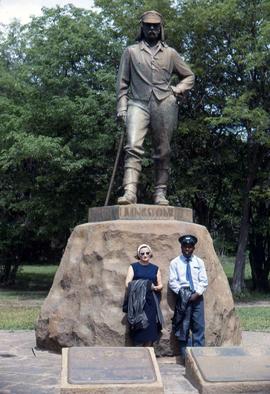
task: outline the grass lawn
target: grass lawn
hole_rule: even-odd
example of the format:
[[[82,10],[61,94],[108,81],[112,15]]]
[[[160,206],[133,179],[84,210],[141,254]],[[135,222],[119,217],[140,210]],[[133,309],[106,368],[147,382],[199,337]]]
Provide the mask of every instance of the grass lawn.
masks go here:
[[[52,284],[55,273],[58,267],[54,265],[42,266],[28,265],[21,267],[17,275],[16,285],[9,289],[4,288],[0,290],[0,329],[12,330],[27,329],[34,329],[34,326],[39,314],[40,306],[45,298]]]
[[[44,299],[46,296],[52,284],[55,273],[57,270],[58,266],[52,265],[47,266],[29,265],[25,265],[19,269],[16,280],[16,284],[10,288],[2,288],[0,291],[0,300],[11,300]]]
[[[58,267],[59,266],[53,265],[44,266],[34,265],[23,265],[19,270],[17,274],[16,289],[25,290],[49,290],[51,286],[53,279],[55,273]]]
[[[251,291],[252,285],[252,278],[250,265],[248,261],[247,260],[245,267],[245,276],[246,290],[240,295],[235,298],[235,301],[247,302],[258,301],[270,301],[270,293],[264,293],[256,291]],[[231,284],[233,276],[235,258],[233,257],[228,257],[224,256],[226,257],[219,257],[220,261],[230,284]]]
[[[236,310],[238,315],[240,319],[242,329],[248,331],[255,331],[270,332],[270,307],[259,307],[255,306],[257,307],[237,307]]]
[[[39,315],[40,307],[21,307],[8,306],[10,307],[3,306],[5,307],[0,306],[0,329],[5,330],[17,330],[34,329],[35,323]]]

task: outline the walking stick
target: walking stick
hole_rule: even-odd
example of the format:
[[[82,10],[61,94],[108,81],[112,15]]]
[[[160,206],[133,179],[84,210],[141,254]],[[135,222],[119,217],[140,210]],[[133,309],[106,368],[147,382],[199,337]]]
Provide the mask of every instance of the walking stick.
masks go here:
[[[107,206],[109,201],[113,184],[116,172],[118,165],[119,160],[122,149],[125,133],[125,128],[123,127],[122,129],[119,143],[117,153],[114,164],[113,171],[111,177],[109,186],[104,206]]]

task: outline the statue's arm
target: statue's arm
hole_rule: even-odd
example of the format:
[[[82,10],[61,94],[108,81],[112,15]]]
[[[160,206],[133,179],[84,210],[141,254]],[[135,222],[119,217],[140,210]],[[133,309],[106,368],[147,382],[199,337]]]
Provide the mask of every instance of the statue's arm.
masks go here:
[[[117,117],[124,117],[126,116],[128,97],[128,93],[130,82],[130,58],[129,49],[127,48],[124,52],[122,56],[119,68],[117,79],[117,85],[116,89],[117,93]]]
[[[192,88],[194,84],[195,78],[194,74],[191,70],[189,66],[185,63],[179,54],[174,50],[173,49],[174,70],[175,73],[178,74],[179,78],[181,79],[180,83],[175,86],[171,87],[175,95],[181,95]]]

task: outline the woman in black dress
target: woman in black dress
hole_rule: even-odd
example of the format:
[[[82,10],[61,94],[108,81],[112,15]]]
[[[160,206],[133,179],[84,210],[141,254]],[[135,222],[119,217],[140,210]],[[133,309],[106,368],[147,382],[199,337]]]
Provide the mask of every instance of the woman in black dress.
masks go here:
[[[146,315],[148,321],[148,325],[146,328],[132,329],[131,334],[132,339],[135,346],[152,346],[154,342],[158,339],[161,327],[160,325],[162,318],[159,306],[160,298],[160,293],[163,288],[160,271],[157,265],[151,263],[152,253],[150,246],[145,244],[143,244],[138,247],[137,254],[138,261],[130,265],[128,271],[126,279],[126,287],[128,288],[130,282],[140,279],[147,280],[148,284],[146,294],[144,307],[143,309]]]

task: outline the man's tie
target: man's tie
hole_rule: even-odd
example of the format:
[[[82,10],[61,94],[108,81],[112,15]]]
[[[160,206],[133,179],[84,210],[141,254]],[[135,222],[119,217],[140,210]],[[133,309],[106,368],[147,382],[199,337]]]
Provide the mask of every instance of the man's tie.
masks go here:
[[[186,269],[186,279],[189,283],[190,284],[190,288],[193,292],[194,290],[194,286],[192,277],[191,273],[190,262],[190,257],[186,257],[187,266]]]

